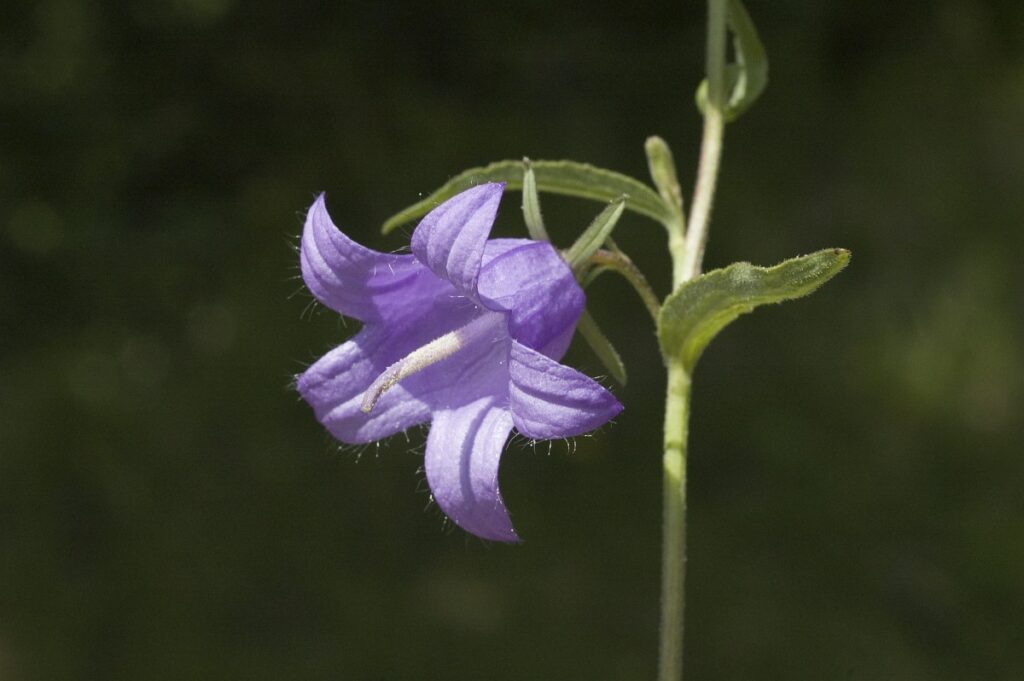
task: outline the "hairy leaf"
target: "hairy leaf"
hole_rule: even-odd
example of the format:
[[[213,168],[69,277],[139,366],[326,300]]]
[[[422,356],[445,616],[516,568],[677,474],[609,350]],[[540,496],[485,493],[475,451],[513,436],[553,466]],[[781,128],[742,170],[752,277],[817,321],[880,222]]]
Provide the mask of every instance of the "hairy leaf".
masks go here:
[[[544,223],[541,210],[535,175],[530,160],[524,158],[523,163],[524,170],[523,179],[523,194],[522,209],[525,223],[529,234],[532,239],[542,241],[550,241]]]
[[[566,252],[564,256],[567,263],[578,274],[583,266],[589,261],[591,257],[606,241],[615,227],[624,210],[625,197],[621,197],[616,201],[612,202],[599,214]]]
[[[627,194],[626,208],[664,224],[673,219],[672,211],[655,191],[636,179],[619,173],[572,161],[530,161],[539,191],[609,202]],[[399,226],[423,216],[442,201],[468,188],[484,182],[505,182],[508,189],[515,190],[522,189],[524,176],[522,161],[507,160],[494,163],[484,167],[470,169],[456,176],[430,195],[393,216],[384,223],[382,230],[385,234]]]
[[[729,0],[727,18],[728,27],[732,32],[736,63],[726,66],[727,91],[730,93],[724,114],[727,121],[733,121],[749,108],[762,93],[767,85],[768,75],[768,60],[765,50],[750,16],[740,0]],[[707,81],[703,80],[698,88],[696,98],[698,108],[703,112],[707,103]]]
[[[826,249],[812,254],[791,259],[769,268],[759,267],[743,262],[709,272],[680,286],[666,298],[659,315],[658,331],[660,345],[665,358],[679,358],[689,370],[694,366],[704,349],[715,335],[736,318],[760,305],[780,302],[808,295],[841,271],[849,262],[850,252],[844,249]]]

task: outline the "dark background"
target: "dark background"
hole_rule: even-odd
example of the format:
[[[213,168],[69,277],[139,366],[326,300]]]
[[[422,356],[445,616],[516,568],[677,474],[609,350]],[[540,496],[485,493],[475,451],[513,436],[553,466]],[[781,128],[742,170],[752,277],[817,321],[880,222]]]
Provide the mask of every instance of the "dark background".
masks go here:
[[[504,158],[574,158],[646,178],[642,141],[656,132],[673,144],[684,185],[691,188],[701,124],[691,98],[702,72],[704,6],[699,2],[336,3],[179,0],[120,3],[42,0],[0,10],[0,679],[651,679],[655,673],[658,606],[662,371],[649,319],[624,283],[606,276],[589,291],[595,314],[625,355],[631,375],[617,423],[569,446],[512,447],[503,462],[502,485],[524,545],[487,544],[446,527],[422,480],[422,432],[358,451],[339,450],[288,386],[294,374],[357,328],[310,302],[297,277],[296,237],[315,192],[327,189],[334,219],[360,241],[383,250],[401,248],[406,236],[378,234],[381,221],[465,168]],[[742,260],[764,264],[832,245],[853,249],[852,267],[813,297],[745,317],[714,342],[697,371],[692,433],[687,667],[691,679],[1024,679],[1024,376],[1021,254],[1024,250],[1024,4],[1017,1],[748,1],[772,61],[770,88],[750,112],[729,129],[706,267]],[[669,272],[662,229],[628,214],[615,235],[664,294]],[[553,198],[544,203],[555,240],[566,246],[601,206]],[[518,193],[505,198],[500,231],[522,235]],[[587,348],[574,346],[567,361],[595,375],[603,372]]]

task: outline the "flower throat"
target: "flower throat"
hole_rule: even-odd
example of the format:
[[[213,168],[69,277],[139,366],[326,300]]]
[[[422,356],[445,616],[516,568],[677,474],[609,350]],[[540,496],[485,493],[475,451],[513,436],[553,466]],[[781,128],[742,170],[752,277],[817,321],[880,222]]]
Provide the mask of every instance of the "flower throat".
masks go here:
[[[389,366],[373,381],[364,394],[361,411],[368,414],[384,394],[402,380],[427,368],[455,354],[476,342],[502,329],[505,319],[505,314],[496,312],[485,312],[465,325],[441,336],[418,348]]]

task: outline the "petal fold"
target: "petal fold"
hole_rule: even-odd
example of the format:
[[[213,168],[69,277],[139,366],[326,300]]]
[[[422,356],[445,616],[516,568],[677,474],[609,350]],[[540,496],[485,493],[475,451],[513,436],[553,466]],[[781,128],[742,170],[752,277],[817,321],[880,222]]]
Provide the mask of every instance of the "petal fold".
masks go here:
[[[326,354],[297,378],[297,387],[301,395],[313,408],[317,418],[337,439],[350,444],[361,444],[385,438],[428,420],[433,409],[456,407],[481,396],[507,393],[509,340],[504,333],[484,337],[455,354],[405,378],[382,395],[368,414],[361,410],[365,392],[379,375],[396,362],[430,341],[464,325],[480,313],[463,299],[455,299],[420,310],[419,314],[386,323],[369,323],[350,340]]]
[[[575,280],[571,270],[550,243],[533,241],[510,249],[489,261],[479,274],[478,289],[481,303],[491,309],[509,312],[509,331],[511,336],[525,346],[535,349],[556,359],[560,359],[567,348],[566,336],[570,337],[583,308],[586,296]]]
[[[414,256],[439,277],[449,282],[461,293],[475,299],[477,279],[479,275],[486,242],[495,219],[505,183],[487,183],[468,189],[442,203],[423,218],[413,233],[411,244]]]
[[[308,288],[320,302],[341,314],[364,321],[379,319],[387,315],[388,306],[407,303],[411,294],[419,297],[438,294],[444,284],[431,275],[429,271],[411,255],[384,254],[365,247],[351,240],[336,227],[327,211],[324,195],[321,194],[308,211],[300,244],[300,265],[303,278]]]
[[[487,396],[453,409],[443,409],[435,412],[426,446],[425,465],[427,480],[435,500],[447,516],[466,531],[486,539],[508,542],[518,541],[499,489],[498,474],[500,458],[513,424],[511,415],[497,396]]]
[[[350,444],[360,444],[382,439],[430,419],[430,409],[426,401],[411,393],[406,386],[399,385],[384,395],[369,415],[360,410],[363,393],[392,357],[397,355],[396,344],[383,327],[376,325],[368,325],[351,339],[326,354],[297,378],[297,388],[304,400],[312,407],[317,418],[338,440]]]
[[[534,439],[552,439],[576,436],[590,431],[604,424],[622,411],[623,407],[611,393],[591,378],[513,340],[510,355],[510,407],[515,427],[521,434]]]

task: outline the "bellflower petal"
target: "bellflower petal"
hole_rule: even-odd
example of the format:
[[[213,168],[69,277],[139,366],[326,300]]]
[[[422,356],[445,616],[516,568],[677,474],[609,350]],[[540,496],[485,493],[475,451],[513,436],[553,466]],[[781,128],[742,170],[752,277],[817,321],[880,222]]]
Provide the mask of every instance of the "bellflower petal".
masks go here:
[[[500,457],[513,424],[509,412],[500,405],[501,400],[496,396],[487,396],[454,409],[443,409],[435,412],[426,447],[425,462],[426,477],[435,500],[448,517],[465,530],[484,538],[500,541],[518,541],[499,490],[498,473]]]
[[[362,443],[378,440],[431,419],[425,465],[428,483],[439,506],[456,524],[481,537],[501,541],[517,541],[498,486],[499,461],[512,425],[531,438],[568,437],[594,429],[621,411],[621,405],[597,383],[558,362],[570,342],[585,299],[567,264],[549,244],[520,239],[487,240],[503,188],[499,183],[472,188],[446,201],[425,217],[413,233],[411,256],[378,253],[349,240],[330,220],[321,195],[307,215],[300,251],[303,278],[316,297],[330,308],[365,322],[360,333],[325,355],[297,378],[297,388],[323,425],[341,442]]]
[[[443,361],[412,377],[385,394],[370,415],[361,411],[363,394],[370,383],[388,367],[417,348],[478,316],[475,308],[456,296],[444,296],[427,307],[405,308],[387,324],[368,324],[350,340],[327,354],[307,369],[297,380],[297,388],[305,400],[313,407],[318,419],[338,439],[351,444],[358,444],[379,440],[430,419],[429,399],[451,388],[450,367]],[[469,356],[462,358],[472,367]]]
[[[481,270],[486,267],[496,258],[511,250],[537,242],[527,239],[516,239],[502,238],[500,239],[491,239],[486,242],[481,266]]]
[[[384,254],[361,246],[344,235],[333,223],[326,209],[325,197],[322,193],[308,211],[300,244],[300,262],[302,275],[307,287],[321,303],[341,314],[364,321],[380,319],[384,308],[391,304],[409,304],[410,293],[418,298],[437,294],[441,282],[411,255]]]
[[[509,250],[489,262],[481,271],[478,283],[479,299],[487,308],[509,312],[509,333],[521,343],[542,351],[554,340],[561,338],[567,329],[573,329],[583,309],[585,298],[571,271],[551,245],[545,242],[530,242]],[[558,358],[564,353],[565,346],[557,349]]]
[[[386,364],[381,357],[389,352],[384,328],[365,328],[352,339],[325,355],[298,378],[297,387],[301,395],[313,408],[318,420],[338,439],[351,444],[358,444],[382,439],[429,420],[431,411],[428,405],[410,393],[406,386],[398,386],[382,400],[372,414],[365,414],[360,409],[363,391]]]
[[[463,192],[443,203],[426,215],[414,231],[412,238],[412,250],[416,258],[442,279],[449,281],[455,288],[465,295],[475,299],[477,281],[486,242],[495,218],[504,186],[503,182],[479,185]]]
[[[594,429],[613,418],[622,411],[622,406],[612,394],[591,378],[517,342],[513,341],[511,347],[510,380],[510,407],[515,427],[522,434],[535,439],[552,439],[576,436]]]

